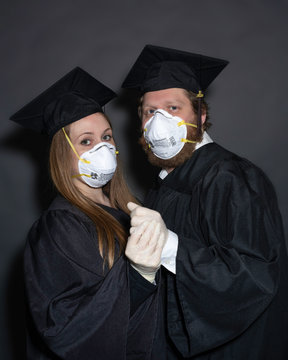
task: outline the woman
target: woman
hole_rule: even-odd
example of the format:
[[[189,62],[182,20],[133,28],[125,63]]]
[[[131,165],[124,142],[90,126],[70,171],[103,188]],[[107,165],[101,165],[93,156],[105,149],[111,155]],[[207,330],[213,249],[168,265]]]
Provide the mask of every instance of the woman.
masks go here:
[[[129,265],[123,254],[125,248],[129,226],[129,211],[126,204],[131,200],[135,202],[124,181],[118,163],[111,125],[107,117],[103,114],[102,107],[115,96],[113,92],[80,68],[76,68],[10,118],[28,128],[46,133],[52,138],[50,153],[50,167],[52,179],[59,193],[48,209],[34,225],[29,233],[24,255],[25,279],[28,308],[28,336],[27,349],[28,359],[129,359],[150,359],[155,329],[157,287],[147,281]]]

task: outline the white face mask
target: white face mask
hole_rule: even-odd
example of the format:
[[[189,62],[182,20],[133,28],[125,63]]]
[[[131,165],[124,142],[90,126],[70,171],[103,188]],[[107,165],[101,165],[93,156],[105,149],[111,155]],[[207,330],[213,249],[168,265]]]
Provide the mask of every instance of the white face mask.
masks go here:
[[[181,151],[185,143],[186,142],[195,143],[195,141],[187,140],[187,125],[197,128],[197,125],[192,124],[184,122],[180,117],[174,116],[162,109],[157,109],[154,114],[145,125],[144,133],[144,137],[146,141],[149,145],[154,155],[161,159],[171,159]]]
[[[115,172],[117,165],[116,154],[116,150],[115,146],[109,143],[105,142],[101,142],[88,151],[82,154],[78,162],[79,174],[82,178],[88,185],[92,187],[97,188],[101,187],[107,184],[112,178]]]
[[[112,178],[114,174],[117,167],[116,153],[117,153],[115,146],[109,143],[105,142],[101,142],[96,145],[91,149],[83,153],[80,158],[77,152],[71,141],[63,128],[63,131],[72,149],[78,158],[79,159],[78,164],[79,174],[72,177],[77,177],[81,176],[83,180],[90,186],[94,188],[99,188],[107,184]]]

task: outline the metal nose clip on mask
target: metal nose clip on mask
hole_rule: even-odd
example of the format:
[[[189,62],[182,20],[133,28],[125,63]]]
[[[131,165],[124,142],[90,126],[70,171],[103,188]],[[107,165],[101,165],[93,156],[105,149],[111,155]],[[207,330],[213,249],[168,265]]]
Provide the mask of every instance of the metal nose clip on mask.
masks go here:
[[[112,178],[115,172],[117,165],[116,155],[117,153],[115,146],[109,143],[105,142],[101,142],[96,145],[91,149],[83,153],[80,158],[77,152],[71,141],[63,128],[63,131],[72,149],[78,158],[79,159],[78,164],[79,174],[72,177],[77,177],[81,176],[83,180],[90,186],[94,188],[99,188],[107,184]]]
[[[196,143],[195,141],[187,140],[187,125],[197,128],[197,125],[192,124],[184,122],[180,117],[174,116],[162,109],[157,109],[154,114],[145,125],[144,134],[145,141],[148,143],[154,155],[161,159],[167,160],[172,158],[180,152],[186,142],[192,143]]]

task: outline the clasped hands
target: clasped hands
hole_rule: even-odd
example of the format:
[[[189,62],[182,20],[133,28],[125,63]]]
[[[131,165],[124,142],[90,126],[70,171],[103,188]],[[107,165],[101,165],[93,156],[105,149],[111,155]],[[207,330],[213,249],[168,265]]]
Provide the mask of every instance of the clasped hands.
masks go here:
[[[168,237],[168,231],[164,222],[161,216],[158,212],[138,205],[130,201],[127,205],[130,212],[131,222],[130,235],[127,242],[125,253],[131,264],[141,275],[149,281],[153,282],[155,278],[155,275],[160,266],[162,251]]]

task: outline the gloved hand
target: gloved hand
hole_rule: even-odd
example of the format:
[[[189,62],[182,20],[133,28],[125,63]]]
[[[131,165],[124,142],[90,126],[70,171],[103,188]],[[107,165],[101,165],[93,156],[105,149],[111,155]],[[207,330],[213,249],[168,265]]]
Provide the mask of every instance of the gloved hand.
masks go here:
[[[159,212],[138,205],[130,201],[127,205],[128,209],[132,212],[130,214],[131,220],[131,224],[130,233],[132,234],[135,230],[135,228],[142,224],[142,223],[147,222],[155,221],[160,227],[160,231],[164,238],[166,243],[168,236],[168,230]]]
[[[130,202],[127,206],[131,212],[131,226],[130,231],[131,235],[128,240],[125,253],[131,264],[140,274],[150,282],[154,282],[155,275],[160,266],[161,254],[168,237],[168,231],[162,218],[158,212],[146,208]]]

